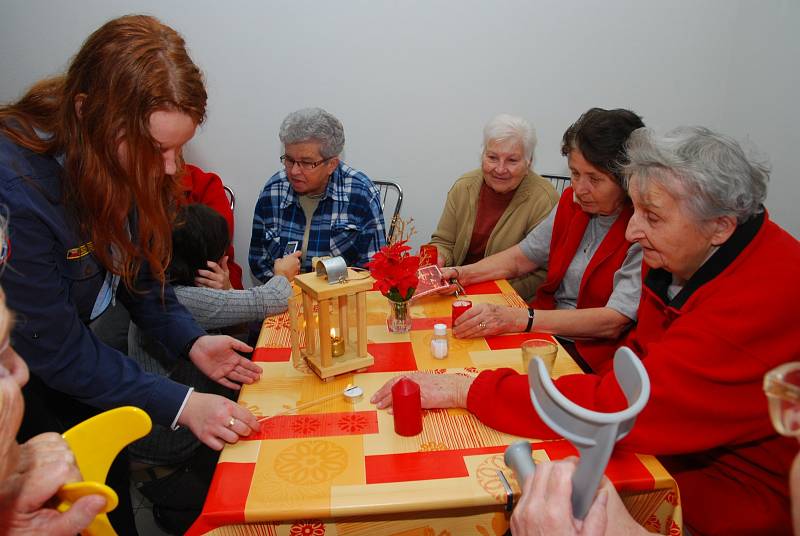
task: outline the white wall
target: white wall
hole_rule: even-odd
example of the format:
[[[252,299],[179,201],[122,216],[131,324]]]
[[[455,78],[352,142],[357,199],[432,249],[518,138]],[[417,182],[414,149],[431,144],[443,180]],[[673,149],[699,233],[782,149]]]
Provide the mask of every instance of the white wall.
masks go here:
[[[771,160],[774,171],[767,204],[773,218],[797,237],[800,233],[800,216],[793,206],[799,190],[800,164],[794,153],[800,146],[800,113],[796,102],[800,85],[800,3],[795,0],[685,0],[533,1],[420,0],[262,1],[4,0],[0,7],[0,102],[16,99],[35,79],[61,71],[87,35],[107,19],[131,12],[153,13],[185,35],[192,56],[206,74],[209,94],[208,121],[187,149],[188,159],[217,172],[237,193],[235,244],[238,258],[245,267],[253,206],[264,182],[279,166],[278,126],[288,111],[307,106],[322,106],[341,118],[347,135],[346,161],[374,178],[395,178],[406,188],[403,216],[414,216],[418,232],[415,243],[424,242],[436,224],[449,185],[463,172],[477,166],[482,125],[496,113],[507,112],[525,116],[536,125],[539,137],[535,168],[541,173],[562,173],[567,169],[558,149],[563,130],[590,106],[627,107],[643,115],[647,124],[661,131],[682,124],[703,124],[752,143]]]

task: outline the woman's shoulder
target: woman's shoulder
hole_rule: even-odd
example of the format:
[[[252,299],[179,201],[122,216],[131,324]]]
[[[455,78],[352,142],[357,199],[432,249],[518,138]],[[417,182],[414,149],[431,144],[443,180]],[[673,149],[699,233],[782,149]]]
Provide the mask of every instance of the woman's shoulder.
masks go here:
[[[482,170],[479,168],[463,174],[454,182],[450,189],[450,193],[455,193],[469,190],[473,190],[480,187],[483,180],[483,175]]]
[[[529,190],[535,197],[548,199],[554,206],[558,201],[560,196],[551,182],[532,170],[530,170],[523,179],[522,185],[526,185]]]

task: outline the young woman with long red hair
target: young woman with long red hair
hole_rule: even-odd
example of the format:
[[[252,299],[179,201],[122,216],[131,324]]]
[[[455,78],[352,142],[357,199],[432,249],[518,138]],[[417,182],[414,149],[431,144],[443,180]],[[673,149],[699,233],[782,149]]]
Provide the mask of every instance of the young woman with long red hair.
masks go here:
[[[14,345],[31,370],[31,381],[26,388],[26,415],[21,432],[22,438],[44,431],[61,431],[101,409],[127,405],[143,407],[157,423],[187,426],[203,443],[217,450],[258,428],[256,418],[246,409],[221,396],[195,392],[164,377],[144,373],[130,358],[101,343],[86,326],[101,314],[114,299],[122,300],[136,323],[165,346],[175,359],[188,358],[212,379],[229,388],[256,380],[261,370],[235,351],[251,351],[250,347],[227,336],[208,336],[177,301],[164,276],[171,253],[171,227],[181,186],[181,150],[205,117],[206,95],[201,72],[187,54],[182,36],[150,16],[126,16],[107,22],[87,39],[64,75],[38,82],[17,102],[0,107],[0,202],[7,207],[12,248],[2,279],[9,306],[17,312],[18,321],[13,333]],[[127,496],[126,484],[116,491]]]

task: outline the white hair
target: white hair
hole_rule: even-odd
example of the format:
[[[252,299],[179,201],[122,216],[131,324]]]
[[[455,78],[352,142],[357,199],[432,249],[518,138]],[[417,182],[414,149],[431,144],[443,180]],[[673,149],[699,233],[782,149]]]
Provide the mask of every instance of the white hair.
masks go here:
[[[637,187],[646,192],[649,183],[656,183],[677,198],[682,199],[698,220],[703,221],[722,216],[734,216],[740,224],[763,210],[763,203],[766,197],[769,168],[766,164],[746,155],[740,144],[733,139],[703,127],[680,127],[662,136],[657,136],[651,129],[641,128],[632,133],[626,145],[629,162],[623,169],[627,182],[636,178]]]
[[[537,139],[535,130],[528,121],[520,117],[507,114],[500,114],[491,119],[486,125],[483,130],[483,144],[484,150],[490,141],[499,141],[509,139],[516,139],[522,143],[526,160],[530,160],[530,165],[533,166],[535,148],[537,143]]]

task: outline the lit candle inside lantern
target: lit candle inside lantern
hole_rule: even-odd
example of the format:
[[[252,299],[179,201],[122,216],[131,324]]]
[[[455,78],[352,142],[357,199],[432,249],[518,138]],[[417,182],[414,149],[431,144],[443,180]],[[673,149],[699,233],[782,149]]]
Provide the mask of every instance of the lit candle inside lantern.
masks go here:
[[[344,342],[343,338],[338,336],[335,328],[331,328],[330,333],[332,349],[332,357],[338,357],[343,355],[345,350],[344,346]]]

